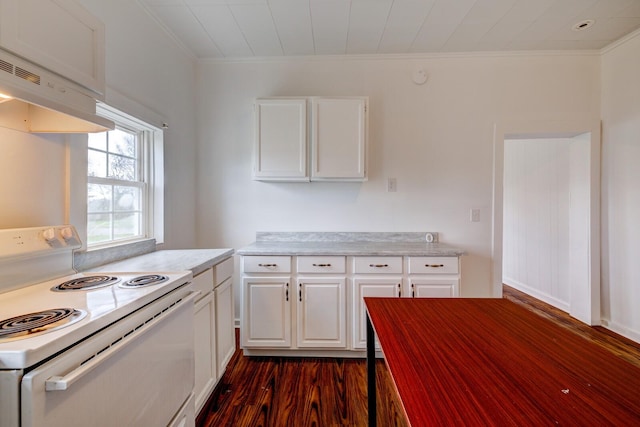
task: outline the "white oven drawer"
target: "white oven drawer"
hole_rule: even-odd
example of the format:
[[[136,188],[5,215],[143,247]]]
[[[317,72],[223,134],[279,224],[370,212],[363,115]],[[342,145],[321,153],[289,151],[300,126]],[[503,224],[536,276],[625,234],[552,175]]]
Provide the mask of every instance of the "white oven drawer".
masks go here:
[[[193,325],[195,293],[185,294],[182,301],[168,308],[175,298],[161,299],[118,322],[25,375],[21,385],[22,406],[21,411],[22,427],[95,426],[101,427],[124,426],[166,426],[174,419],[192,393],[194,385],[194,344]]]
[[[287,273],[291,272],[291,256],[244,256],[243,259],[245,273]]]
[[[403,269],[402,266],[403,257],[382,256],[384,257],[355,257],[354,273],[358,274],[401,274]]]
[[[297,269],[299,273],[346,273],[346,262],[344,256],[299,256],[297,259]]]
[[[410,257],[409,262],[409,274],[458,274],[459,270],[458,257]]]

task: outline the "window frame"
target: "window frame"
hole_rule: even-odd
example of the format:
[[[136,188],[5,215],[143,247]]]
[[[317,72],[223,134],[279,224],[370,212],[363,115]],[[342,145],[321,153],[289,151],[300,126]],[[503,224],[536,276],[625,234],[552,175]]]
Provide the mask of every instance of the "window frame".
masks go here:
[[[110,178],[88,177],[88,159],[85,165],[84,175],[87,179],[84,186],[85,200],[84,216],[85,238],[85,247],[88,251],[124,245],[154,238],[157,245],[164,242],[164,215],[163,208],[164,194],[163,147],[163,130],[147,122],[134,117],[116,108],[102,103],[97,103],[97,114],[116,122],[116,129],[136,133],[139,152],[138,159],[139,181],[129,181]],[[139,236],[127,238],[115,239],[89,244],[88,239],[88,187],[90,183],[123,184],[141,188],[141,227]],[[85,149],[87,160],[90,149],[87,142]],[[102,182],[95,182],[95,178]]]

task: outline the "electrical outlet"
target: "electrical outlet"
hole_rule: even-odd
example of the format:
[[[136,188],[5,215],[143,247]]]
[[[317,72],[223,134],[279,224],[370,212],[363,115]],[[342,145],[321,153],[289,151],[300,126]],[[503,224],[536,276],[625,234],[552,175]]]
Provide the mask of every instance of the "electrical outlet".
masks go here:
[[[387,192],[396,192],[397,190],[397,183],[396,178],[388,178],[387,187]]]
[[[471,209],[470,214],[470,221],[473,222],[480,222],[480,209]]]

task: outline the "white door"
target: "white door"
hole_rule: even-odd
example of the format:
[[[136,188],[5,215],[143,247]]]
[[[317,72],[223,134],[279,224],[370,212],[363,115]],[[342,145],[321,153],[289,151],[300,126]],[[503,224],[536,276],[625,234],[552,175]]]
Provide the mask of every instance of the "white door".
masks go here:
[[[265,348],[274,347],[291,347],[291,298],[295,296],[290,293],[290,277],[245,277],[243,281],[244,303],[244,311],[243,328],[241,329],[243,346],[248,348],[253,347]]]
[[[235,351],[236,346],[235,339],[234,316],[233,282],[231,277],[215,288],[216,322],[216,328],[217,374],[218,379],[221,378],[228,363]]]
[[[366,348],[366,312],[363,297],[401,297],[401,291],[402,277],[390,277],[388,278],[355,278],[353,281],[353,331],[352,336],[354,349],[362,349]],[[376,342],[378,349],[380,345]]]
[[[346,348],[346,327],[345,278],[299,278],[298,283],[297,338],[297,346],[320,348],[324,347],[339,348]]]
[[[212,290],[195,303],[194,326],[194,331],[195,335],[194,339],[195,349],[194,357],[195,363],[195,387],[194,385],[196,412],[199,412],[206,401],[216,382],[216,358],[215,341],[216,337],[215,318],[215,297]]]
[[[459,293],[458,291],[459,283],[458,279],[428,277],[430,278],[410,278],[411,296],[415,298],[448,298],[457,297]]]
[[[306,99],[258,99],[255,103],[255,133],[254,156],[254,180],[273,180],[308,181],[307,166],[307,120]]]
[[[366,98],[313,98],[312,103],[311,143],[312,147],[312,159],[311,180],[336,179],[361,181],[366,179],[366,166],[367,116],[366,112],[367,102]]]

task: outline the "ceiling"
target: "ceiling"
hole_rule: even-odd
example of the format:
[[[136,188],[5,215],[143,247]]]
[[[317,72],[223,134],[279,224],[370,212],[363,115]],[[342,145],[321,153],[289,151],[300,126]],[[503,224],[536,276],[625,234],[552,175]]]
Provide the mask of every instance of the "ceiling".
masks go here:
[[[317,55],[404,54],[492,51],[565,50],[594,50],[602,48],[640,27],[640,0],[137,0],[184,48],[198,58],[240,58]],[[576,32],[572,27],[587,20],[593,21],[592,25]]]

